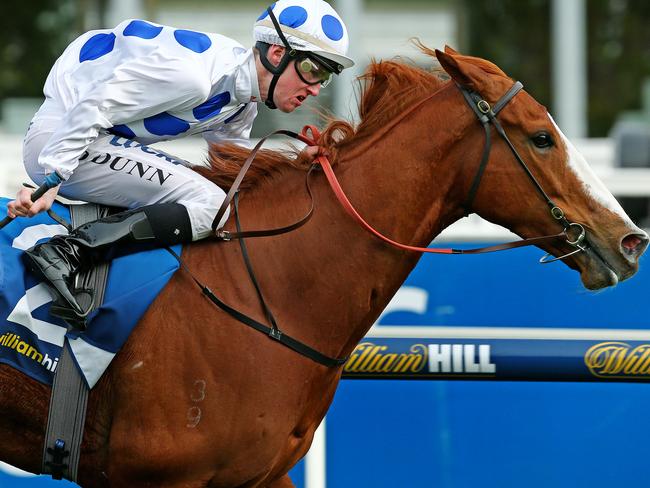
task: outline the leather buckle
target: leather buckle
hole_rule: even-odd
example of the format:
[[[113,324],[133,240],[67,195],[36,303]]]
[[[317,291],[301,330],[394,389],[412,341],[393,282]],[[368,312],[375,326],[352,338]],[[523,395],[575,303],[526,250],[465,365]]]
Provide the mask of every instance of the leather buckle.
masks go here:
[[[478,101],[476,105],[479,111],[484,114],[488,114],[490,112],[491,108],[489,104],[486,100],[482,99]]]
[[[230,232],[222,229],[215,231],[215,233],[216,237],[224,241],[230,241],[231,239]]]

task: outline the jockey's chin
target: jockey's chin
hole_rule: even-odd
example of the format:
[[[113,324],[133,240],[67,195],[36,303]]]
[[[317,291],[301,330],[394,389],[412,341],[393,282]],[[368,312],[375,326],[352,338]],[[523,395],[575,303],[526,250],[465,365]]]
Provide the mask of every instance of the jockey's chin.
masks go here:
[[[306,97],[300,97],[296,96],[282,101],[277,105],[278,110],[285,113],[291,113],[301,106],[306,99]]]
[[[311,94],[308,90],[303,88],[304,89],[297,90],[287,93],[278,93],[274,98],[274,102],[278,110],[285,113],[291,113],[301,106]]]
[[[321,87],[319,84],[311,85],[305,83],[299,78],[295,69],[287,69],[282,75],[277,83],[273,97],[277,109],[285,113],[291,113],[299,107],[311,96],[315,97],[319,95]]]

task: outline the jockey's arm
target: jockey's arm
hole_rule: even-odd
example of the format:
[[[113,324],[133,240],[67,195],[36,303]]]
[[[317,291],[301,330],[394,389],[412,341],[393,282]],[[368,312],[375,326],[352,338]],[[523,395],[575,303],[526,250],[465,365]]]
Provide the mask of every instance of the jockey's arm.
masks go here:
[[[118,66],[110,79],[98,84],[80,99],[78,103],[68,110],[60,125],[43,149],[39,157],[39,163],[47,173],[56,171],[64,180],[68,179],[78,164],[78,160],[89,145],[96,140],[101,130],[105,130],[117,125],[143,119],[168,110],[185,110],[203,102],[209,94],[210,82],[197,74],[190,64],[182,59],[154,60],[145,58],[130,60]]]
[[[329,157],[329,152],[323,148],[319,146],[306,146],[301,152],[300,157],[303,158],[306,162],[310,163],[314,161],[318,156],[324,156]]]
[[[19,217],[32,217],[43,211],[46,211],[50,209],[58,193],[60,186],[58,185],[49,190],[40,198],[33,203],[31,199],[34,189],[24,187],[19,190],[15,200],[7,204],[7,215],[12,218]]]
[[[227,123],[220,124],[217,130],[208,131],[203,133],[203,138],[210,144],[232,143],[246,148],[251,149],[252,145],[249,139],[253,123],[256,117],[258,112],[256,103],[248,103],[243,111],[232,120]]]

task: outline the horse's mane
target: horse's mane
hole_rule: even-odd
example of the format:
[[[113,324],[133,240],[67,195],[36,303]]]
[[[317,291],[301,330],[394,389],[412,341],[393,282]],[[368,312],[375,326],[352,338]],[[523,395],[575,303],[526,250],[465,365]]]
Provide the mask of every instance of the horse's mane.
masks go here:
[[[340,147],[351,145],[369,136],[386,125],[395,117],[426,96],[439,89],[450,78],[438,67],[428,71],[409,62],[397,59],[388,61],[372,61],[364,74],[358,78],[360,98],[359,111],[361,121],[356,128],[348,122],[329,117],[327,127],[323,130],[320,144],[330,154],[330,158],[333,162]],[[207,165],[197,165],[193,169],[226,190],[231,186],[250,150],[233,144],[212,144],[209,150]],[[299,150],[292,148],[283,151],[267,150],[260,150],[241,187],[243,189],[254,187],[261,179],[291,168],[306,170],[311,162],[300,156]],[[500,69],[483,59],[462,56],[463,59],[470,60],[488,72]],[[414,44],[426,55],[435,58],[435,52],[416,40]]]

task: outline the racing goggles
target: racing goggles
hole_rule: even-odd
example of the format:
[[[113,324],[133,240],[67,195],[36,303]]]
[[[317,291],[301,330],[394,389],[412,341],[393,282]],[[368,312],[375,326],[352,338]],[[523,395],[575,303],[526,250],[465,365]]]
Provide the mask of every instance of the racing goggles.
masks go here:
[[[295,66],[298,75],[303,82],[309,85],[315,85],[320,83],[322,87],[326,87],[330,83],[332,72],[327,69],[322,65],[306,56],[296,59]]]

